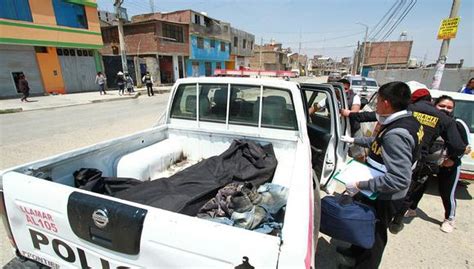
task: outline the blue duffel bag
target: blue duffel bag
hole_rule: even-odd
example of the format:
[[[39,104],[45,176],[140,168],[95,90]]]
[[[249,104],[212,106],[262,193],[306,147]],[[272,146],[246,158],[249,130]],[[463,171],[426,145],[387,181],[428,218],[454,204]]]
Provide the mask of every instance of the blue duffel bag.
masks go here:
[[[351,196],[345,194],[338,196],[327,196],[321,199],[321,220],[320,231],[325,234],[334,238],[368,249],[373,246],[375,238],[375,225],[376,219],[374,210],[369,206],[353,200]]]

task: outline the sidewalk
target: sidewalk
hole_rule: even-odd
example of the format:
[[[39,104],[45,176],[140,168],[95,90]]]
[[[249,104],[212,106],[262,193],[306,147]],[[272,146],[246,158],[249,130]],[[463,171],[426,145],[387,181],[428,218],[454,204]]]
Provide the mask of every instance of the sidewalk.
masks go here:
[[[0,114],[46,109],[88,104],[95,103],[114,101],[129,99],[134,99],[141,95],[147,95],[146,88],[135,88],[135,92],[130,95],[127,94],[120,96],[117,90],[109,90],[106,95],[100,95],[98,91],[90,92],[65,94],[63,95],[57,95],[39,96],[29,97],[29,102],[21,102],[20,98],[0,100]],[[171,86],[162,86],[158,87],[154,87],[155,94],[165,93],[171,91]]]

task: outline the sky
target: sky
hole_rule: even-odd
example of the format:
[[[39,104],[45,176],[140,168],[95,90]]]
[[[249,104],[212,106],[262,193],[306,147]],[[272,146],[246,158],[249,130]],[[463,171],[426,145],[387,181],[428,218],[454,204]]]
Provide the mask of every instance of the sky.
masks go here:
[[[339,60],[343,57],[353,57],[354,51],[358,41],[363,42],[366,28],[358,23],[368,25],[369,38],[377,32],[377,23],[381,20],[391,7],[400,2],[415,3],[411,10],[385,41],[391,41],[398,40],[401,32],[406,31],[408,40],[413,40],[411,58],[416,58],[418,62],[433,63],[437,60],[442,42],[436,38],[441,19],[448,18],[452,4],[452,0],[154,0],[124,0],[123,6],[127,9],[129,16],[151,12],[152,4],[155,12],[167,12],[184,9],[190,9],[200,12],[205,12],[212,18],[228,22],[234,27],[246,31],[255,35],[255,43],[269,43],[272,39],[286,47],[290,47],[294,53],[300,51],[310,57],[317,54],[334,58]],[[464,67],[474,67],[474,0],[459,0],[461,4],[459,12],[460,23],[456,38],[451,40],[448,55],[448,63],[457,63],[460,59],[464,59]],[[99,10],[113,11],[113,0],[97,0]],[[385,31],[381,31],[376,40],[380,39]],[[301,41],[301,50],[299,46]]]

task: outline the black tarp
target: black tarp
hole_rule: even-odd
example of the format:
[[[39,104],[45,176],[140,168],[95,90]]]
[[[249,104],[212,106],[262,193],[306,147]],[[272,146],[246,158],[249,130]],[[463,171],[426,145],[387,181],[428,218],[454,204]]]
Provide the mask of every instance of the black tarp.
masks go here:
[[[229,148],[220,155],[211,157],[200,162],[184,170],[179,172],[168,178],[162,178],[146,182],[117,193],[115,197],[171,211],[193,216],[197,215],[198,211],[206,202],[214,197],[219,189],[232,182],[249,182],[253,184],[257,187],[262,184],[271,181],[277,165],[277,161],[271,144],[261,145],[249,140],[234,140]]]

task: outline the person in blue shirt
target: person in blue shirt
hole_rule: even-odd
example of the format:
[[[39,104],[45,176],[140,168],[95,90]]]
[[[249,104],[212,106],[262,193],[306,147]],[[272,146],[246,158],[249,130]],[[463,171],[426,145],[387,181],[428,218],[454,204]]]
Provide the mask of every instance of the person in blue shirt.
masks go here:
[[[469,94],[473,94],[474,86],[474,78],[471,78],[468,82],[464,88],[461,92],[462,93]]]

